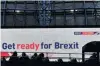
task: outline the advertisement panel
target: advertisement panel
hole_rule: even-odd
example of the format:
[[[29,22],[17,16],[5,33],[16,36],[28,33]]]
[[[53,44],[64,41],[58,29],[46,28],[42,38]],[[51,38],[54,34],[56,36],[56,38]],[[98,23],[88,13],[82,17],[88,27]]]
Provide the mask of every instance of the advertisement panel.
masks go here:
[[[15,52],[13,51],[22,52],[45,52],[60,53],[82,53],[82,47],[86,44],[92,41],[100,41],[100,28],[37,28],[35,29],[1,29],[1,51],[4,52]]]

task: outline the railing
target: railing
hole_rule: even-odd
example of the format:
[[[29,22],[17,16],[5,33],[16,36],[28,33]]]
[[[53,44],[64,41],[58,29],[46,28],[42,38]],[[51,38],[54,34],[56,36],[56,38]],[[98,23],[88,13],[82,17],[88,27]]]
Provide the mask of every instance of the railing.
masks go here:
[[[60,58],[64,60],[65,61],[69,61],[74,58],[76,58],[78,62],[82,62],[82,53],[61,53],[47,52],[25,52],[30,58],[33,54],[34,56],[34,53],[41,54],[39,53],[44,53],[44,57],[47,57],[51,60],[55,60],[55,61]],[[16,52],[18,53],[18,57],[21,57],[22,52]],[[92,54],[87,54],[89,56]],[[9,58],[11,56],[6,56]],[[88,58],[85,58],[86,61]],[[8,53],[12,53],[14,52],[10,52]]]

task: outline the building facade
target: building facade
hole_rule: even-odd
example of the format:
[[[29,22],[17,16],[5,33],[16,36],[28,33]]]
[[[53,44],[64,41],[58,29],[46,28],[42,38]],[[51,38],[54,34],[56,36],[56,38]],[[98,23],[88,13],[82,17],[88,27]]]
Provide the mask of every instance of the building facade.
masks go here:
[[[24,26],[22,27],[30,26],[34,27],[35,26],[90,26],[88,25],[96,26],[100,26],[100,1],[43,1],[45,2],[41,1],[2,1],[1,4],[1,26],[4,27],[10,26],[13,27]]]

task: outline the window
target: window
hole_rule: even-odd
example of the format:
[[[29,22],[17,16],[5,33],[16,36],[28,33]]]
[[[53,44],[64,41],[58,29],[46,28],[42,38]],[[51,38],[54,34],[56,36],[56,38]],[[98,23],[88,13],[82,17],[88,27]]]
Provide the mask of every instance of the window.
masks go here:
[[[16,15],[16,26],[24,26],[25,20],[23,15]]]
[[[7,9],[15,9],[15,4],[13,2],[12,4],[10,3],[11,4],[7,3]]]
[[[84,6],[86,7],[84,8],[94,8],[94,3],[92,2],[85,2]]]
[[[16,9],[25,9],[25,4],[17,4],[16,7]]]
[[[26,19],[27,17],[27,19],[26,23],[27,21],[26,25],[28,26],[31,26],[36,25],[36,20],[33,15],[27,15]]]
[[[6,23],[5,21],[6,25],[7,26],[13,26],[14,24],[13,15],[6,15]]]
[[[1,3],[1,9],[4,9],[5,8],[5,4],[3,3]]]
[[[57,15],[56,18],[56,25],[59,26],[64,25],[64,16],[62,15]]]
[[[73,3],[65,3],[65,9],[73,9]]]
[[[66,25],[75,25],[74,20],[74,16],[70,15],[66,15],[66,23],[65,21]]]
[[[76,24],[79,25],[85,25],[84,21],[85,23],[85,20],[84,15],[80,16],[76,16]]]
[[[37,9],[37,5],[35,4],[27,4],[27,9],[30,10],[36,10]]]
[[[75,2],[75,8],[84,8],[83,2]]]

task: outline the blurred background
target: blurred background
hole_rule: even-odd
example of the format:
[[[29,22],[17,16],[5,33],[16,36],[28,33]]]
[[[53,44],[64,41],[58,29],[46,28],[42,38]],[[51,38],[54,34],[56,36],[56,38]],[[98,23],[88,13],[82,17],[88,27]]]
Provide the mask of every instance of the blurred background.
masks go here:
[[[37,26],[91,26],[89,25],[96,26],[100,26],[100,1],[1,1],[1,26],[4,27],[10,26],[11,27],[19,27],[19,26],[23,27],[27,27],[32,26],[32,27]]]

